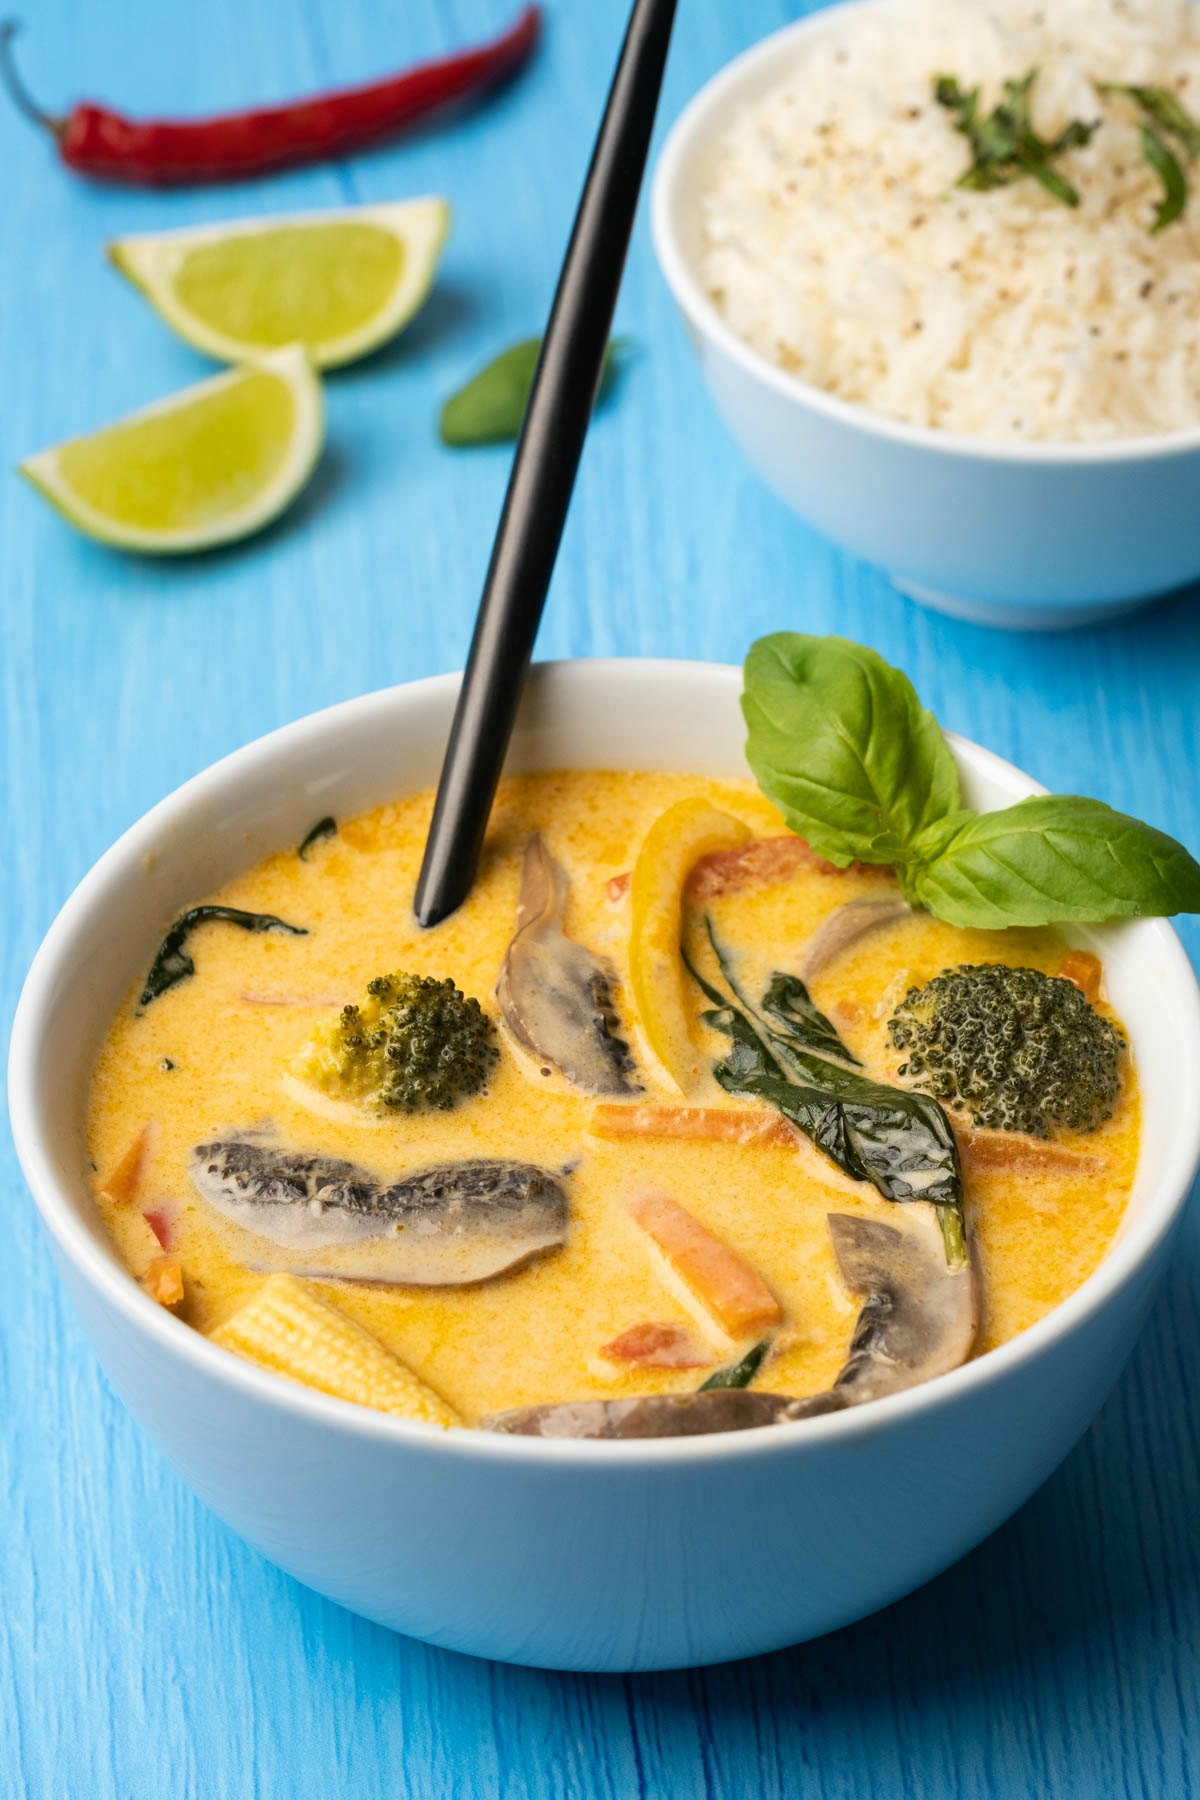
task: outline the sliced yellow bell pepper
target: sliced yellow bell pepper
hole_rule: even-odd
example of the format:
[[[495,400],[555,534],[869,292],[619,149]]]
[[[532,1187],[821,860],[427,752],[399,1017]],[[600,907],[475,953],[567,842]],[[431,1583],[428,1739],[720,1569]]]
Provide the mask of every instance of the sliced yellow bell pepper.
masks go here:
[[[750,830],[742,821],[698,798],[678,802],[657,818],[642,844],[631,879],[630,987],[641,1031],[667,1085],[688,1096],[704,1084],[706,1066],[692,1035],[693,999],[681,955],[684,891],[689,874],[701,857],[738,847],[751,837]]]

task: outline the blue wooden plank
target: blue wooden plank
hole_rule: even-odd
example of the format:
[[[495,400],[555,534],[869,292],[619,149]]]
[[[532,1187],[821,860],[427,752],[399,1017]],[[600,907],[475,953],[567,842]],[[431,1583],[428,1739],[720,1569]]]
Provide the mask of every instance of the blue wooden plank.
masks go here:
[[[107,1393],[58,1288],[5,1139],[6,1253],[0,1260],[0,1790],[34,1800],[371,1796],[622,1800],[709,1796],[1003,1800],[1107,1793],[1131,1800],[1183,1800],[1197,1789],[1200,1677],[1200,1462],[1195,1405],[1200,1221],[1188,1221],[1172,1279],[1125,1379],[1085,1441],[1016,1521],[924,1592],[823,1642],[725,1669],[628,1679],[561,1677],[490,1666],[394,1638],[307,1593],[254,1556],[191,1499]],[[316,705],[460,663],[508,463],[503,450],[453,456],[434,440],[438,402],[480,359],[542,321],[620,24],[621,0],[556,1],[539,63],[488,111],[347,165],[221,191],[169,195],[104,191],[70,180],[19,120],[0,113],[7,196],[0,217],[0,449],[4,463],[205,373],[102,262],[107,237],[173,223],[433,191],[449,195],[457,218],[438,293],[406,339],[329,384],[330,451],[308,497],[263,541],[175,567],[131,562],[76,540],[12,477],[0,478],[0,816],[6,821],[0,967],[5,1019],[37,939],[70,886],[117,833],[166,790],[224,751]],[[761,488],[717,426],[651,254],[642,216],[618,316],[637,350],[591,438],[540,644],[541,654],[651,653],[737,659],[751,632],[789,624],[866,638],[908,669],[940,716],[1061,788],[1094,793],[1200,843],[1200,725],[1194,700],[1200,621],[1193,595],[1071,640],[1001,637],[923,613],[808,531]],[[201,109],[351,78],[488,32],[505,20],[507,0],[446,0],[381,10],[365,0],[116,1],[102,8],[42,0],[22,48],[30,80],[46,95],[99,92],[134,109]],[[730,54],[800,9],[777,0],[745,8],[688,0],[668,75],[664,119]]]

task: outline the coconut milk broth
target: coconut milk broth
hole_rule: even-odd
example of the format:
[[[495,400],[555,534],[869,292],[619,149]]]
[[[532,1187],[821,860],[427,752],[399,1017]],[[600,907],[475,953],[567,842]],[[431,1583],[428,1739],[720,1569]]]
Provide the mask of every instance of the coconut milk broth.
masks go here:
[[[597,1352],[626,1328],[649,1320],[696,1327],[696,1319],[666,1287],[625,1208],[635,1193],[665,1189],[763,1275],[783,1306],[786,1322],[760,1386],[799,1395],[827,1387],[843,1362],[859,1305],[838,1279],[825,1220],[830,1211],[887,1217],[891,1205],[836,1170],[809,1146],[600,1138],[588,1130],[595,1104],[503,1042],[488,1094],[447,1113],[360,1120],[304,1104],[280,1080],[316,1024],[389,969],[452,977],[495,1017],[495,982],[514,927],[524,845],[539,830],[571,879],[565,930],[623,971],[629,926],[629,894],[613,898],[608,883],[629,870],[650,824],[677,799],[701,795],[769,838],[785,827],[752,785],[648,773],[568,772],[506,780],[498,795],[478,883],[460,911],[431,933],[417,928],[409,907],[430,816],[432,793],[412,795],[345,822],[302,861],[292,849],[275,854],[209,898],[307,926],[308,936],[249,935],[226,926],[207,926],[192,944],[197,972],[138,1014],[133,992],[115,1020],[98,1059],[91,1100],[90,1151],[102,1214],[120,1255],[136,1277],[157,1252],[141,1213],[162,1209],[186,1280],[182,1319],[206,1333],[252,1296],[267,1269],[290,1267],[285,1253],[218,1217],[193,1190],[186,1170],[191,1147],[226,1130],[271,1126],[288,1147],[341,1156],[387,1177],[470,1156],[517,1158],[566,1175],[572,1216],[566,1245],[517,1271],[472,1288],[415,1289],[334,1282],[325,1290],[471,1421],[494,1410],[552,1400],[691,1390],[706,1369],[612,1369]],[[1092,1273],[1115,1234],[1134,1178],[1138,1129],[1136,1082],[1129,1066],[1114,1117],[1074,1146],[1089,1152],[1088,1173],[1046,1174],[967,1166],[966,1210],[985,1299],[979,1349],[995,1347],[1041,1318]],[[813,996],[872,1074],[893,1080],[898,1054],[887,1046],[885,1018],[904,990],[959,962],[1003,961],[1055,972],[1065,945],[1054,931],[966,932],[920,914],[890,925],[851,948],[812,983]],[[775,968],[798,968],[801,950],[825,916],[849,899],[895,891],[883,870],[808,871],[712,897],[707,906],[721,939],[737,949],[751,987]],[[136,1204],[109,1202],[101,1183],[149,1119],[158,1129]],[[680,1101],[654,1078],[620,988],[617,997],[650,1101]],[[731,1347],[711,1339],[713,1366],[728,1360]],[[715,1087],[703,1104],[727,1104]]]

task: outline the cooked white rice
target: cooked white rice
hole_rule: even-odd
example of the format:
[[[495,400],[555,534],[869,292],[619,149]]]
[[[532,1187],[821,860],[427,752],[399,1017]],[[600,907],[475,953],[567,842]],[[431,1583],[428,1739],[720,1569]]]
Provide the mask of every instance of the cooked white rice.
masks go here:
[[[1191,201],[1183,218],[1152,238],[1149,229],[1161,188],[1142,158],[1132,103],[1097,95],[1095,81],[1164,85],[1200,117],[1200,4],[1185,0],[873,0],[848,10],[780,69],[778,84],[743,109],[709,149],[703,205],[702,280],[733,329],[765,355],[820,388],[907,422],[994,439],[1099,441],[1173,432],[1200,424],[1200,162],[1193,168]],[[1034,125],[1049,137],[1072,119],[1105,121],[1090,143],[1054,164],[1082,195],[1073,211],[1028,179],[982,194],[954,187],[970,159],[969,146],[931,94],[934,75],[953,73],[965,87],[983,83],[985,111],[1000,97],[1000,83],[1035,68]]]

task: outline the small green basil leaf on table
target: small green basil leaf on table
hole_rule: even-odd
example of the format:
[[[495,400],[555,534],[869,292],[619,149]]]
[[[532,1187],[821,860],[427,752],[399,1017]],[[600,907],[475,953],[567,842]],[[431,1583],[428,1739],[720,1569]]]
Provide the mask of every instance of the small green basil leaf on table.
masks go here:
[[[746,756],[761,788],[816,852],[840,868],[854,861],[895,866],[904,864],[919,833],[959,806],[959,781],[953,758],[934,716],[922,708],[910,681],[871,650],[840,638],[778,632],[753,644],[746,661],[743,709],[749,733]]]
[[[447,446],[459,447],[515,441],[520,432],[532,386],[542,340],[536,337],[518,342],[494,358],[444,404],[440,421],[440,436]],[[628,341],[618,338],[610,343],[606,352],[597,395],[598,402],[610,387],[617,362]]]

